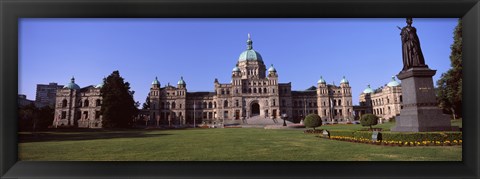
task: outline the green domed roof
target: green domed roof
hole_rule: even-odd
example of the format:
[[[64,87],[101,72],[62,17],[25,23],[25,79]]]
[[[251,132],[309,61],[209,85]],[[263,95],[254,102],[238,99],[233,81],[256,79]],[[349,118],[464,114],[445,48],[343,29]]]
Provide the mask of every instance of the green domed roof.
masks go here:
[[[269,67],[268,72],[276,72],[276,70],[273,66],[273,64],[271,64],[270,69]]]
[[[390,81],[387,85],[387,86],[392,87],[398,86],[401,84],[395,80],[395,76],[392,76],[392,81]]]
[[[250,37],[250,34],[248,34],[247,46],[247,50],[241,53],[238,59],[238,61],[262,61],[263,63],[263,59],[259,53],[254,50],[253,49],[253,45],[252,47],[253,42]]]
[[[368,87],[362,92],[366,94],[369,93],[374,93],[374,92],[371,88],[369,83],[368,86]]]
[[[323,76],[321,76],[317,83],[320,83],[325,84],[326,82],[323,78]]]
[[[157,77],[156,77],[154,81],[153,80],[152,85],[160,85],[160,84]]]
[[[247,50],[241,53],[239,57],[238,61],[263,61],[263,60],[260,54],[252,49],[251,50]]]
[[[95,88],[102,88],[104,85],[104,81],[101,82],[101,83],[95,86]]]
[[[177,83],[177,85],[185,85],[186,84],[184,80],[183,79],[183,75],[181,78]]]
[[[349,83],[349,82],[345,77],[344,75],[343,78],[340,82],[341,83]]]
[[[240,72],[240,70],[237,66],[233,68],[232,71],[233,72]]]
[[[71,82],[64,86],[65,89],[72,89],[76,90],[80,89],[79,84],[78,86],[75,82],[75,78],[73,76],[71,79]]]

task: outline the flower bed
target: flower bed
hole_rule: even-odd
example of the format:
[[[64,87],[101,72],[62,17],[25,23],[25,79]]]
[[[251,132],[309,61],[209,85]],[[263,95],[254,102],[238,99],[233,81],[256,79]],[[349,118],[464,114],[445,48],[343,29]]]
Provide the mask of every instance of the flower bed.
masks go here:
[[[375,142],[371,140],[372,136],[372,131],[339,131],[331,130],[330,133],[330,139],[344,141],[372,144],[374,145],[393,146],[447,146],[462,145],[463,142],[461,132],[425,132],[411,133],[389,132],[381,132],[382,137],[381,140],[375,141]]]

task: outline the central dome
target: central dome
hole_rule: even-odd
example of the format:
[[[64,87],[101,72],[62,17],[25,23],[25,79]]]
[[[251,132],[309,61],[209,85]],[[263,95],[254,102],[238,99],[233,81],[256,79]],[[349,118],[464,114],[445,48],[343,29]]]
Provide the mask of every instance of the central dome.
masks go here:
[[[262,61],[263,63],[263,60],[260,54],[254,50],[252,48],[251,50],[247,50],[241,53],[239,57],[238,61]]]
[[[261,56],[257,51],[253,50],[253,42],[250,37],[250,34],[248,34],[247,46],[247,50],[246,50],[240,54],[238,61],[259,61],[263,62],[263,60]]]
[[[75,83],[75,78],[73,77],[72,76],[71,80],[72,81],[63,87],[65,89],[70,89],[77,90],[81,88]]]

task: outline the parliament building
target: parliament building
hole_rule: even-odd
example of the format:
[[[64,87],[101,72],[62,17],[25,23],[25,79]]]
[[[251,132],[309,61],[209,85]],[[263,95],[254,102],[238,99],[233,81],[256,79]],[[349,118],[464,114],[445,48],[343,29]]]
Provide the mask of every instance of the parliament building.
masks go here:
[[[153,81],[148,95],[151,109],[142,113],[141,118],[148,120],[149,125],[209,124],[240,121],[251,119],[262,120],[276,120],[286,116],[288,121],[298,123],[308,114],[318,114],[324,122],[347,122],[353,120],[353,110],[351,88],[347,79],[344,76],[339,85],[328,84],[321,76],[316,86],[303,91],[292,91],[290,83],[279,83],[279,74],[273,65],[267,68],[260,53],[253,49],[253,43],[249,34],[247,42],[247,49],[241,53],[231,73],[231,83],[221,83],[215,78],[214,83],[214,92],[188,92],[186,82],[181,76],[175,87],[169,84],[162,86],[157,77]],[[57,91],[55,105],[55,117],[53,127],[102,128],[102,116],[100,112],[102,101],[100,90],[104,83],[80,88],[73,77],[69,83]]]
[[[247,42],[247,49],[241,53],[231,73],[231,83],[221,83],[215,78],[214,83],[214,92],[188,92],[185,80],[181,77],[176,86],[166,85],[162,87],[157,77],[152,83],[149,94],[150,104],[149,116],[151,121],[155,121],[157,125],[173,124],[214,123],[219,123],[228,120],[240,120],[252,118],[259,118],[267,120],[280,119],[285,113],[288,121],[299,122],[306,115],[313,113],[320,115],[324,122],[344,122],[353,120],[353,112],[351,88],[347,79],[343,78],[338,86],[328,83],[321,77],[315,88],[310,88],[304,91],[292,91],[290,83],[279,83],[279,74],[272,64],[268,70],[260,53],[253,49],[253,43],[249,34]]]

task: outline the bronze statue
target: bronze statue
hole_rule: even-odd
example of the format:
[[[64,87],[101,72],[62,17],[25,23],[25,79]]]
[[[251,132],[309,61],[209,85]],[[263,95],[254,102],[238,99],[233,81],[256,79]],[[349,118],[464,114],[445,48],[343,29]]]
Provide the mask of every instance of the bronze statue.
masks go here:
[[[412,22],[412,18],[406,18],[406,20],[407,26],[403,27],[401,30],[402,49],[403,63],[403,67],[402,71],[408,70],[409,68],[416,67],[426,67],[424,58],[423,54],[421,50],[420,43],[419,39],[416,33],[416,28],[412,26],[411,27]]]

